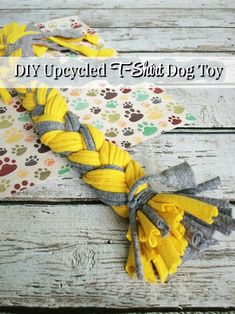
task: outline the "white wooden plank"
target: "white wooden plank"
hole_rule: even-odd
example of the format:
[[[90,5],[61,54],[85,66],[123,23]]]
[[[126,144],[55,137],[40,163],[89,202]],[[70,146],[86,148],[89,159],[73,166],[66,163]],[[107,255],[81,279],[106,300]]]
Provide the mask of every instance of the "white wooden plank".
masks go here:
[[[83,0],[49,0],[51,1],[43,0],[21,0],[16,2],[15,0],[3,0],[1,4],[1,9],[16,8],[31,8],[35,9],[48,8],[57,8],[55,9],[64,8],[68,9],[79,8],[144,8],[142,9],[150,8],[187,8],[194,9],[200,8],[204,9],[207,8],[211,9],[218,8],[235,8],[234,1],[228,0],[167,0],[128,0],[129,1],[123,0]]]
[[[200,29],[194,28],[148,28],[150,29],[141,28],[117,29],[113,28],[107,29],[97,28],[97,30],[103,38],[110,42],[110,44],[120,52],[130,52],[134,51],[145,52],[179,52],[183,51],[208,52],[219,52],[234,51],[235,32],[234,29],[226,28],[227,29],[219,28],[204,28]]]
[[[66,16],[79,15],[82,20],[92,27],[104,27],[102,28],[116,27],[120,28],[124,27],[144,27],[148,28],[153,27],[194,27],[198,28],[207,27],[234,27],[235,23],[234,14],[235,10],[231,9],[198,10],[178,9],[137,9],[133,8],[129,9],[74,9],[59,10],[39,10],[23,9],[15,11],[15,10],[0,10],[1,18],[1,26],[13,20],[23,23],[36,22],[41,20],[45,21],[56,18]]]
[[[223,197],[235,201],[235,171],[234,162],[235,140],[235,134],[192,134],[188,133],[182,134],[175,134],[164,134],[154,139],[140,144],[132,148],[130,152],[133,157],[140,162],[143,167],[146,168],[147,172],[153,174],[158,171],[163,170],[170,166],[172,166],[184,161],[188,161],[193,166],[198,182],[211,178],[218,175],[221,177],[222,183],[221,187],[215,191],[207,191],[206,195],[214,197]],[[64,177],[60,177],[53,180],[48,180],[43,184],[38,185],[32,189],[23,191],[8,200],[19,200],[63,201],[75,201],[91,199],[96,199],[95,193],[79,179],[79,175],[74,171]]]
[[[235,266],[234,262],[235,254],[234,250],[235,240],[234,233],[229,239],[219,235],[220,244],[206,251],[201,258],[188,262],[179,268],[178,273],[171,277],[167,284],[150,285],[130,280],[123,269],[126,259],[129,245],[125,238],[127,227],[127,222],[114,214],[109,207],[98,205],[80,205],[68,206],[62,205],[14,206],[0,206],[0,219],[1,223],[0,236],[1,241],[0,260],[0,305],[5,306],[30,306],[53,307],[67,306],[72,307],[87,307],[136,308],[191,307],[206,307],[210,308],[234,306],[235,280],[234,276]]]

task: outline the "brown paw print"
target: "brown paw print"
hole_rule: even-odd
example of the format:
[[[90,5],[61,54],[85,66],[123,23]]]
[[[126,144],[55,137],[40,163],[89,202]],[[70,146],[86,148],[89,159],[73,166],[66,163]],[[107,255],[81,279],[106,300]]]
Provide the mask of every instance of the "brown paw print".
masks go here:
[[[40,29],[46,28],[45,27],[45,25],[41,23],[36,25],[38,26],[37,27]]]
[[[25,112],[26,110],[22,105],[21,101],[16,101],[14,105],[13,106],[16,110],[18,112]]]
[[[138,110],[132,109],[132,108],[130,109],[125,111],[125,115],[124,116],[129,119],[130,122],[135,122],[141,120],[143,118],[143,114]]]
[[[6,157],[2,160],[0,160],[0,177],[2,176],[9,175],[7,174],[11,173],[16,170],[17,166],[15,163],[17,162],[14,159],[12,160],[11,161],[9,157]]]
[[[108,88],[101,90],[100,95],[104,97],[104,99],[107,99],[108,100],[113,98],[117,96],[118,95],[116,91],[113,89]]]
[[[95,114],[99,114],[101,110],[101,108],[97,107],[93,107],[90,109],[90,113],[91,112]]]
[[[0,107],[0,114],[4,114],[7,110],[7,108],[5,107]]]
[[[122,131],[123,135],[125,136],[129,136],[134,134],[134,129],[133,129],[130,127],[125,127]]]
[[[96,33],[94,29],[88,28],[87,31],[87,33],[92,35]]]
[[[35,186],[34,185],[34,183],[33,183],[28,184],[30,183],[26,180],[24,180],[20,183],[18,183],[14,185],[14,189],[11,192],[11,194],[14,194],[18,192],[18,191],[22,191],[28,188],[29,187]]]
[[[151,87],[150,89],[153,93],[158,94],[162,93],[163,91],[161,88],[157,87]]]
[[[131,102],[127,102],[123,103],[123,108],[128,109],[132,108],[133,107],[133,103]]]
[[[0,148],[0,156],[2,156],[6,154],[7,153],[7,149],[5,148]]]
[[[77,29],[81,27],[82,25],[79,23],[75,22],[71,24],[71,26],[73,29]]]
[[[23,125],[23,128],[26,130],[30,130],[34,127],[33,126],[31,123],[27,123]]]
[[[177,125],[181,123],[183,121],[179,118],[181,117],[173,116],[175,115],[171,116],[168,118],[168,121],[173,125]]]
[[[126,94],[132,91],[133,90],[129,87],[121,87],[120,90],[123,94]]]
[[[34,144],[34,147],[37,148],[38,152],[41,153],[45,153],[49,151],[50,149],[49,147],[41,143],[42,142],[38,139],[36,142],[36,144]]]
[[[131,145],[132,144],[128,141],[122,141],[121,144],[121,146],[125,148],[129,148]]]

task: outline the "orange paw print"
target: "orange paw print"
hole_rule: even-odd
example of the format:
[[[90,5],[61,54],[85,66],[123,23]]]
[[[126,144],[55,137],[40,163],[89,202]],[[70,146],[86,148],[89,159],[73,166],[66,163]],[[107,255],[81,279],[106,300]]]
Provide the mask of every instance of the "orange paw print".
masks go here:
[[[81,93],[79,89],[72,89],[72,91],[70,93],[71,96],[80,96]]]
[[[165,121],[160,121],[159,124],[159,126],[163,128],[167,127],[168,123]]]
[[[32,135],[30,135],[25,138],[25,142],[26,142],[30,143],[34,141],[36,137]]]
[[[55,162],[56,161],[52,158],[47,158],[44,162],[45,165],[48,166],[52,166]]]
[[[146,102],[142,103],[142,106],[145,108],[149,108],[150,106],[150,104]]]
[[[119,127],[120,125],[121,128],[126,126],[128,124],[126,122],[121,120],[122,121],[120,121],[117,123]]]

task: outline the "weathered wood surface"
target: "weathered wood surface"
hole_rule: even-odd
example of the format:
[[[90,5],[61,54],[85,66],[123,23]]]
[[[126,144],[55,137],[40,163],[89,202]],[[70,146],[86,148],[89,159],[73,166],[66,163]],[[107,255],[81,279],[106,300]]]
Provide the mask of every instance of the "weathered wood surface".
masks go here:
[[[163,8],[174,9],[179,8],[183,9],[187,8],[192,9],[216,9],[231,8],[235,8],[235,4],[234,1],[228,0],[174,0],[175,1],[169,0],[127,0],[88,0],[49,0],[51,1],[43,0],[21,0],[16,2],[15,0],[2,0],[1,7],[3,9],[9,9],[14,7],[14,9],[24,8],[26,9],[30,8],[37,9],[55,8],[58,9],[91,8],[99,9],[102,8],[139,8],[143,9],[150,8]]]
[[[222,184],[220,188],[216,191],[207,192],[207,194],[216,197],[224,197],[235,201],[235,179],[234,162],[235,140],[235,134],[212,134],[208,133],[196,134],[187,133],[183,134],[174,134],[164,134],[150,141],[146,141],[131,149],[131,155],[140,162],[143,167],[146,168],[147,172],[153,174],[155,170],[162,170],[186,160],[192,165],[197,177],[198,181],[206,180],[217,175],[221,176]],[[56,180],[49,180],[44,183],[39,185],[32,189],[21,192],[11,199],[20,200],[63,201],[69,202],[72,200],[76,201],[81,200],[95,199],[96,197],[89,187],[82,183],[77,173],[73,172],[64,177],[56,178]]]
[[[177,307],[220,307],[227,308],[235,305],[234,236],[227,238],[219,236],[220,244],[203,253],[203,258],[190,261],[181,267],[178,273],[165,285],[152,286],[130,281],[123,269],[127,254],[128,244],[125,238],[127,222],[116,216],[108,206],[87,204],[98,200],[89,188],[83,184],[76,173],[72,173],[45,183],[0,203],[0,306],[83,307],[100,307],[129,308],[140,307],[145,309]],[[51,18],[79,14],[82,19],[93,27],[119,51],[128,54],[153,53],[189,53],[234,54],[234,14],[235,2],[230,0],[149,0],[145,1],[139,0],[78,0],[20,0],[2,0],[0,11],[0,27],[13,20],[22,22],[45,21]],[[170,134],[165,134],[150,142],[146,142],[131,150],[132,155],[151,173],[156,169],[161,170],[185,160],[191,164],[199,182],[220,174],[223,186],[216,192],[207,192],[209,196],[222,197],[235,201],[235,177],[234,162],[235,142],[234,127],[235,123],[234,106],[235,91],[231,89],[169,89],[169,93],[178,101],[186,105],[192,113],[200,117],[193,127],[176,130]]]
[[[121,28],[131,27],[138,28],[144,27],[145,28],[158,27],[162,28],[167,27],[194,27],[198,28],[209,27],[221,27],[223,28],[235,26],[235,18],[234,20],[235,9],[214,9],[206,10],[196,9],[192,10],[186,9],[155,9],[151,8],[147,9],[138,9],[134,8],[126,9],[125,8],[119,9],[67,9],[63,10],[43,9],[38,10],[30,9],[17,9],[17,21],[26,23],[36,21],[34,22],[40,21],[40,16],[44,22],[45,21],[60,17],[77,15],[91,27],[95,27],[108,28],[112,27]],[[1,10],[1,25],[16,18],[16,12],[12,10]]]
[[[126,259],[129,245],[125,238],[127,227],[127,222],[114,214],[108,206],[100,205],[26,205],[22,208],[17,205],[0,206],[1,218],[1,228],[0,232],[1,244],[0,254],[1,258],[0,267],[0,305],[12,305],[52,307],[66,306],[75,307],[94,307],[128,308],[143,307],[148,308],[155,307],[221,307],[227,307],[235,305],[235,283],[234,279],[235,266],[234,262],[235,254],[234,250],[235,240],[234,235],[226,239],[222,236],[218,236],[220,244],[208,250],[203,254],[203,258],[188,262],[181,267],[176,275],[172,276],[167,284],[150,285],[139,282],[131,281],[123,269]]]

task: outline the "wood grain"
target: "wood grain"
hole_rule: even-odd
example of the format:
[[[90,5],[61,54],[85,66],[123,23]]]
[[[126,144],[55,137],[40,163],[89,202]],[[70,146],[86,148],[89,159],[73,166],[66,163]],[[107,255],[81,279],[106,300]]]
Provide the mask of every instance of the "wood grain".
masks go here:
[[[153,174],[160,170],[166,169],[167,167],[175,165],[186,160],[192,165],[197,177],[198,181],[206,180],[218,175],[221,176],[222,184],[218,190],[206,192],[206,195],[210,195],[214,197],[224,197],[235,201],[235,181],[234,162],[235,140],[235,134],[208,134],[210,133],[194,134],[187,133],[183,134],[172,134],[164,134],[150,141],[146,141],[131,149],[131,155],[140,162],[147,172]],[[53,202],[64,201],[68,202],[75,201],[79,201],[96,200],[96,196],[93,191],[79,179],[79,175],[75,172],[72,172],[64,177],[57,178],[54,180],[49,180],[29,190],[23,191],[8,200],[12,200],[53,201]]]
[[[127,0],[129,1],[123,0],[82,0],[49,0],[51,1],[43,0],[21,0],[16,2],[15,0],[2,0],[1,7],[3,9],[16,8],[14,9],[23,8],[43,9],[52,8],[60,9],[89,8],[97,8],[95,9],[104,8],[139,8],[143,9],[150,8],[163,8],[174,9],[179,8],[200,9],[214,9],[231,8],[235,8],[235,5],[233,1],[229,0],[173,0],[175,1],[169,0]]]
[[[218,9],[203,10],[197,9],[192,10],[184,9],[138,9],[134,8],[128,9],[123,8],[119,9],[69,9],[67,8],[62,10],[44,9],[41,6],[40,10],[28,9],[18,9],[17,12],[12,10],[1,10],[1,26],[16,18],[18,22],[28,23],[31,22],[40,22],[40,18],[44,21],[60,17],[68,16],[79,15],[80,19],[92,27],[108,28],[112,27],[121,28],[129,27],[142,28],[142,27],[147,28],[158,27],[162,28],[167,27],[194,27],[198,28],[209,27],[221,27],[223,28],[235,26],[235,21],[234,17],[235,9]]]
[[[144,285],[140,282],[131,281],[123,269],[129,245],[125,239],[125,235],[127,228],[127,222],[114,214],[108,206],[80,205],[42,205],[32,206],[27,205],[21,208],[17,205],[13,206],[0,206],[0,218],[1,224],[0,237],[2,242],[0,253],[0,305],[5,306],[26,306],[57,307],[61,306],[80,307],[88,307],[134,308],[138,307],[151,308],[174,307],[228,307],[234,305],[235,281],[234,275],[235,267],[233,261],[235,257],[233,248],[235,243],[234,235],[226,239],[222,236],[217,236],[221,243],[205,252],[201,258],[188,262],[181,267],[176,275],[172,276],[167,284],[149,285]]]

